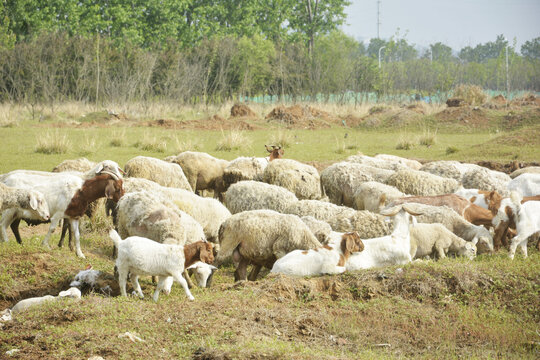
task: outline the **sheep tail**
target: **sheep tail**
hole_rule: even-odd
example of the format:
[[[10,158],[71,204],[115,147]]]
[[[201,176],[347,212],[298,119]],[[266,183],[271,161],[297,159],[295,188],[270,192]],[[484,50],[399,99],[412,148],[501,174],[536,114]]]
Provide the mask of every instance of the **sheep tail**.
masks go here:
[[[116,248],[118,248],[122,240],[118,233],[114,229],[110,229],[112,230],[109,230],[109,236],[112,240],[113,241]]]

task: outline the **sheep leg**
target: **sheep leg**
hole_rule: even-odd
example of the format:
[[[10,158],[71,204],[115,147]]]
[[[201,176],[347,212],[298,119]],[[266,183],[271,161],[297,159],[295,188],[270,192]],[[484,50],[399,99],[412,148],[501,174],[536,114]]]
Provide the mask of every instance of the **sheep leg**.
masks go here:
[[[180,283],[184,290],[189,300],[193,301],[194,299],[188,287],[186,280],[185,280],[180,272],[173,272],[172,275],[174,279],[175,280]]]
[[[118,280],[121,293],[122,296],[127,297],[126,286],[127,279],[128,275],[128,269],[123,267],[119,267],[117,266],[116,268],[118,272]]]
[[[240,258],[237,268],[234,274],[234,278],[235,282],[238,281],[247,279],[247,267],[249,264],[249,260],[243,257],[239,254],[238,255]]]
[[[194,286],[193,282],[190,276],[190,275],[187,270],[184,270],[183,275],[187,283],[189,288],[193,288]]]
[[[0,235],[1,239],[4,243],[8,241],[7,229],[11,224],[13,222],[16,211],[15,209],[8,209],[1,213],[0,230]]]
[[[439,244],[436,243],[435,245],[435,249],[437,253],[438,258],[441,259],[446,258],[446,256],[445,252],[444,247]]]
[[[76,252],[77,256],[81,258],[85,258],[85,255],[82,253],[80,245],[79,221],[78,219],[77,219],[70,219],[71,229],[75,236],[75,244]]]
[[[136,274],[132,272],[130,274],[130,279],[134,290],[141,299],[144,298],[144,294],[143,293],[138,280],[139,276]]]
[[[167,282],[168,277],[166,277],[160,276],[159,279],[156,289],[153,295],[153,301],[156,302],[158,301],[160,291],[165,289],[166,285],[166,280]]]
[[[11,223],[10,227],[15,237],[17,242],[20,244],[22,244],[22,240],[19,231],[19,224],[21,220],[22,219],[16,219]]]
[[[248,280],[252,281],[256,281],[258,275],[262,267],[261,265],[255,264],[254,264],[252,269],[248,277]]]
[[[72,232],[68,222],[64,219],[63,222],[62,230],[60,238],[58,245],[59,248],[63,247],[66,232],[67,230],[68,234],[69,240],[68,241],[70,250],[73,251],[74,249],[73,250]]]

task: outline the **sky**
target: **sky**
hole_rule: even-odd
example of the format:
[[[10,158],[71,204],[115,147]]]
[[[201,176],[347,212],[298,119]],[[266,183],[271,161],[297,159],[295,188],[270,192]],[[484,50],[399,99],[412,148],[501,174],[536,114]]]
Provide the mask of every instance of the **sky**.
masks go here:
[[[410,43],[422,48],[437,42],[442,42],[457,51],[466,46],[473,46],[495,40],[498,34],[503,34],[509,41],[511,45],[516,38],[518,51],[524,42],[540,36],[540,0],[380,0],[380,38],[388,39],[396,34],[399,28],[399,38],[404,38]],[[345,33],[360,41],[369,42],[370,38],[377,37],[377,0],[350,0],[351,4],[346,9],[347,16],[346,23],[342,28]]]

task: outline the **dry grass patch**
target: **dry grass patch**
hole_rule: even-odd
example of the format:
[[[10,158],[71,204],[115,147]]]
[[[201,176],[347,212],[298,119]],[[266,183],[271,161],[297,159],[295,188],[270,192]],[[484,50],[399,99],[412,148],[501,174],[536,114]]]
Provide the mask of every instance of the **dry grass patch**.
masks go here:
[[[145,132],[142,139],[136,142],[133,146],[142,150],[149,151],[153,151],[163,153],[167,150],[167,143],[165,140],[159,139],[154,135],[151,135],[147,132]]]
[[[463,99],[466,104],[473,105],[481,105],[485,103],[487,99],[487,95],[484,92],[481,87],[474,85],[460,85],[453,89],[453,97]]]
[[[228,132],[224,132],[222,129],[221,135],[222,133],[221,139],[217,143],[215,150],[220,151],[227,151],[238,150],[246,148],[251,146],[251,139],[246,135],[244,131],[232,130]]]
[[[272,134],[269,140],[269,144],[281,146],[282,148],[286,148],[291,146],[294,142],[295,138],[294,134],[290,131],[282,128],[280,126],[276,132]]]
[[[36,145],[34,151],[38,153],[49,154],[63,154],[67,152],[71,147],[71,143],[68,138],[66,134],[62,134],[57,130],[53,131],[48,131],[43,135],[38,135],[36,138]]]
[[[423,134],[419,137],[418,143],[423,146],[430,147],[436,144],[437,140],[437,131],[436,129],[433,133],[428,129],[424,130]]]

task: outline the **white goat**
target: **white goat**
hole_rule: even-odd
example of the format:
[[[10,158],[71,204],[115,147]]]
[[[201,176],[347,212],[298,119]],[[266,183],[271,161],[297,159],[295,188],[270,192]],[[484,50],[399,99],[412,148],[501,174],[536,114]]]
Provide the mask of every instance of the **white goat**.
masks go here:
[[[328,274],[337,274],[345,272],[346,268],[345,265],[351,254],[362,251],[365,247],[357,232],[350,232],[345,234],[337,233],[339,237],[338,241],[318,248],[306,250],[295,250],[287,254],[275,262],[271,270],[272,273],[281,273],[294,276],[308,276]]]
[[[207,242],[199,241],[195,243],[185,246],[166,244],[162,244],[146,238],[136,236],[132,236],[122,240],[116,231],[111,229],[109,235],[118,250],[118,256],[116,262],[116,266],[118,270],[120,289],[122,296],[127,296],[126,289],[126,281],[129,272],[132,284],[139,297],[143,298],[144,296],[138,281],[139,275],[146,275],[159,276],[158,284],[153,296],[153,300],[157,302],[160,290],[164,289],[168,277],[172,277],[181,284],[189,300],[194,300],[186,281],[182,276],[185,266],[189,266],[198,261],[201,261],[209,263],[213,262],[212,244]]]
[[[346,264],[346,269],[350,271],[408,263],[412,260],[410,252],[410,243],[409,222],[412,217],[421,214],[413,212],[408,204],[404,204],[381,211],[381,215],[390,216],[394,216],[393,224],[394,228],[392,234],[381,237],[363,240],[364,248],[363,252],[354,253]]]

